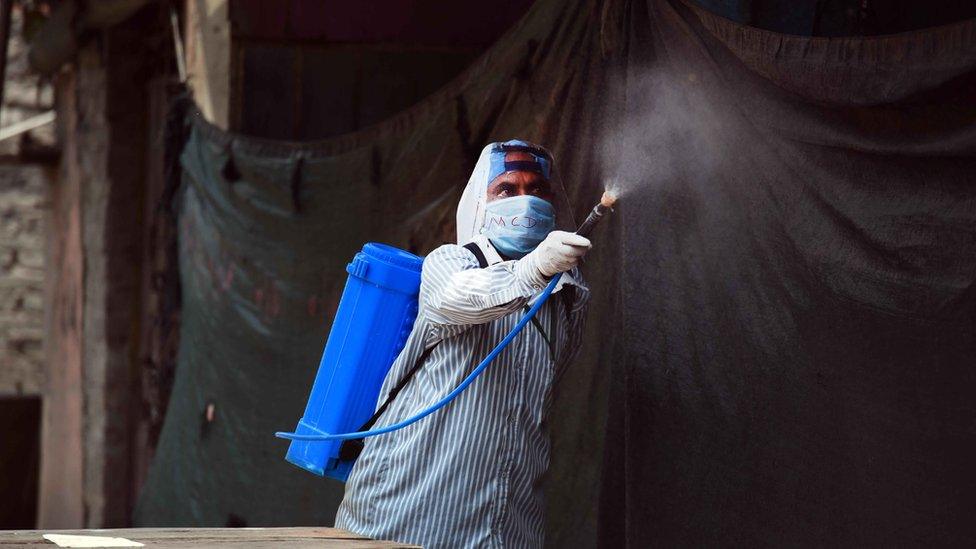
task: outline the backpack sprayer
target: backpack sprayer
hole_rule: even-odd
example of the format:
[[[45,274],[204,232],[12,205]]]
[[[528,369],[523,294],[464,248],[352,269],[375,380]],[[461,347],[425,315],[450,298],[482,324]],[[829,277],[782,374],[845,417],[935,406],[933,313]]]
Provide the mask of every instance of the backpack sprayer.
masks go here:
[[[422,259],[416,255],[380,243],[367,243],[346,268],[349,274],[303,416],[294,433],[278,432],[274,435],[291,441],[285,460],[316,474],[345,482],[355,460],[344,458],[341,452],[342,442],[384,434],[404,428],[435,412],[450,402],[468,387],[522,330],[549,298],[562,275],[555,275],[532,306],[511,331],[454,390],[433,405],[402,421],[377,429],[356,430],[373,414],[383,381],[410,334],[417,315]],[[600,200],[577,230],[577,234],[588,237],[599,221],[611,211],[618,197],[606,191]]]

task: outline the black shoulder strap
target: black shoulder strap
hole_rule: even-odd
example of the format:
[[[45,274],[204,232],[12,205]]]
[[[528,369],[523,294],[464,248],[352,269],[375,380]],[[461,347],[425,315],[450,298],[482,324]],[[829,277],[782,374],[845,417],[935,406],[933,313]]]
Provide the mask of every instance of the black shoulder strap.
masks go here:
[[[571,320],[572,310],[576,295],[576,288],[571,285],[565,285],[559,293],[560,297],[563,303],[567,321],[567,325]]]
[[[398,383],[389,392],[386,399],[383,403],[365,423],[357,431],[366,431],[372,428],[375,423],[393,401],[399,393],[413,377],[440,342],[439,341],[424,351],[416,362]],[[364,439],[350,439],[343,442],[340,447],[339,459],[343,461],[349,461],[357,459],[364,447]]]
[[[474,242],[470,242],[462,246],[471,252],[477,259],[481,268],[486,268],[488,265],[488,261],[480,247]]]

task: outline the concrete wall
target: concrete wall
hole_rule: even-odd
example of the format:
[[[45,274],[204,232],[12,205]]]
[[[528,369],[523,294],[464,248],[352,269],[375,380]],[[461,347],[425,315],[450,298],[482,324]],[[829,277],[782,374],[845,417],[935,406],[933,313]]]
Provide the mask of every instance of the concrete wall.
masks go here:
[[[48,206],[48,181],[52,174],[50,170],[41,166],[0,165],[0,395],[39,395],[44,385],[43,359],[44,329],[44,305],[45,225]]]
[[[57,177],[54,144],[54,124],[50,124],[0,142],[0,402],[4,402],[4,411],[0,415],[0,453],[6,453],[0,460],[0,482],[7,497],[0,508],[6,527],[33,527],[36,516],[40,430],[39,411],[43,405],[49,381],[45,369],[47,334],[46,327],[47,241],[51,219],[51,188]],[[23,35],[23,6],[19,4],[13,8],[0,126],[4,127],[52,109],[53,93],[50,82],[29,71]]]
[[[0,141],[0,395],[38,395],[43,391],[44,381],[43,362],[44,282],[46,215],[49,206],[48,185],[55,176],[54,170],[39,164],[24,161],[22,153],[36,145],[51,146],[54,140],[53,123],[20,136]],[[51,109],[53,100],[52,86],[28,70],[26,58],[26,46],[22,38],[23,12],[18,8],[12,11],[11,36],[8,46],[7,71],[3,104],[0,108],[0,126],[4,127]]]

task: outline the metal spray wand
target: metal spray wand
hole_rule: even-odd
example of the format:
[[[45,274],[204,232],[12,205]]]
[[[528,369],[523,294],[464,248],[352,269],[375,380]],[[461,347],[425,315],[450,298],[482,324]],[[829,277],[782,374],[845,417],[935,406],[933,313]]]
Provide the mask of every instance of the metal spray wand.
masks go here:
[[[600,202],[596,205],[576,231],[577,234],[588,238],[590,234],[599,221],[606,215],[613,211],[612,207],[617,200],[617,196],[609,191],[605,191],[602,196]]]

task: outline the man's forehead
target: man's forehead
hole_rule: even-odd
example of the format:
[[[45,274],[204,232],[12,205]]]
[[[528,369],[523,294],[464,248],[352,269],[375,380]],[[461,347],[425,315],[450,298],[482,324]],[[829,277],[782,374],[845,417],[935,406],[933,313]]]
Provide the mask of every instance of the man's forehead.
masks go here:
[[[550,188],[550,182],[537,173],[521,171],[509,171],[500,174],[490,181],[488,185],[489,189],[502,183],[540,184],[546,189]]]
[[[504,158],[505,162],[520,161],[535,161],[534,156],[527,152],[518,151],[514,152],[506,152]]]

